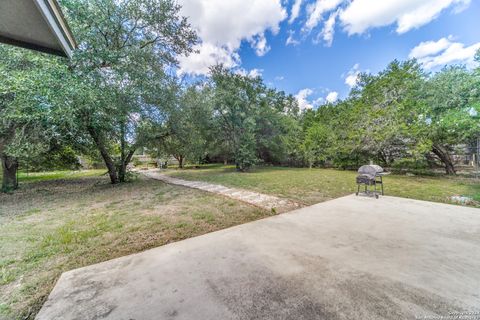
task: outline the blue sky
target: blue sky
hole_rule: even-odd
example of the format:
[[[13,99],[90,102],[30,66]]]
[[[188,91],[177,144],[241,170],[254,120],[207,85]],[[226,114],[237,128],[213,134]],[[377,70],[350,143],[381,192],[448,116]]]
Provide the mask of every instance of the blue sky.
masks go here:
[[[223,63],[242,72],[262,75],[267,84],[297,96],[302,107],[311,108],[325,101],[327,95],[331,101],[347,96],[358,71],[378,72],[394,59],[404,60],[416,56],[427,70],[434,72],[446,64],[461,63],[473,66],[473,54],[480,46],[480,34],[478,30],[480,14],[480,0],[390,0],[383,3],[378,0],[294,0],[287,1],[273,0],[182,0],[183,12],[197,29],[202,41],[199,54],[181,60],[182,72],[194,75],[204,75],[212,63]],[[298,15],[292,9],[296,2]]]

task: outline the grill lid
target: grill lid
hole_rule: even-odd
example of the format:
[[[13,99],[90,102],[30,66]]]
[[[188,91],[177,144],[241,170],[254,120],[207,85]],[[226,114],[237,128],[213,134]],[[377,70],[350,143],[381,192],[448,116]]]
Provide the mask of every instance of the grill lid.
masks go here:
[[[373,176],[383,172],[383,168],[377,165],[363,165],[358,169],[358,173],[362,175]]]

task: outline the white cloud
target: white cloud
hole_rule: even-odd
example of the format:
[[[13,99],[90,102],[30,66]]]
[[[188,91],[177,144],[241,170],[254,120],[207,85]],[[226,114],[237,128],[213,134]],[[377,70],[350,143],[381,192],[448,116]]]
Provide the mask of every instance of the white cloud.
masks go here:
[[[340,19],[348,34],[361,34],[371,28],[386,26],[391,24],[396,23],[397,27],[396,31],[400,34],[424,25],[435,19],[444,10],[450,7],[456,12],[467,7],[471,0],[391,0],[387,1],[369,0],[354,0],[340,13]]]
[[[323,18],[323,14],[328,12],[338,7],[344,0],[316,0],[315,3],[309,4],[307,7],[307,14],[308,18],[303,28],[303,32],[309,32],[317,26],[321,22]]]
[[[295,1],[292,7],[291,12],[290,18],[288,22],[291,24],[298,18],[303,0],[295,0]]]
[[[313,104],[314,106],[318,106],[322,104],[324,100],[324,98],[323,97],[319,97],[319,98],[313,101]]]
[[[400,34],[404,33],[427,24],[438,17],[444,10],[451,9],[452,13],[457,13],[467,8],[470,4],[471,0],[387,0],[383,1],[377,0],[315,0],[306,6],[307,15],[307,19],[302,29],[303,34],[308,34],[314,30],[323,21],[323,29],[314,37],[314,42],[320,42],[321,38],[327,46],[331,45],[334,36],[335,26],[338,23],[343,26],[343,30],[350,35],[364,33],[373,28],[383,27],[395,24],[397,33]]]
[[[469,67],[477,66],[474,60],[475,53],[480,49],[480,42],[467,46],[465,44],[458,42],[453,42],[453,38],[451,36],[447,38],[442,38],[437,41],[429,41],[423,42],[412,49],[409,55],[410,58],[417,58],[420,63],[427,69],[431,69],[449,64],[456,63],[466,64]]]
[[[183,56],[179,57],[179,63],[180,65],[179,74],[205,75],[209,72],[209,67],[218,64],[222,64],[226,67],[230,68],[237,67],[240,63],[240,56],[236,52],[224,47],[216,46],[210,43],[201,43],[194,48],[200,52],[192,54],[187,57]]]
[[[283,76],[277,76],[273,79],[276,81],[282,81],[286,78]]]
[[[247,2],[240,0],[179,0],[179,4],[182,5],[181,14],[188,17],[189,21],[196,30],[202,42],[199,46],[200,53],[180,58],[180,72],[203,74],[213,64],[226,61],[233,65],[241,63],[237,53],[242,41],[248,41],[258,55],[265,55],[270,48],[265,37],[265,32],[269,31],[274,34],[278,34],[280,22],[287,18],[287,14],[280,0],[251,0]],[[231,55],[230,60],[225,56]]]
[[[236,73],[243,76],[247,76],[251,78],[261,77],[263,74],[264,69],[259,69],[255,68],[250,70],[247,70],[243,68],[237,68],[233,70]]]
[[[345,78],[345,84],[346,84],[351,88],[352,88],[356,85],[358,81],[358,77],[360,73],[359,66],[359,64],[357,63],[349,70]]]
[[[261,34],[253,38],[250,42],[253,48],[254,48],[257,55],[258,56],[263,56],[270,50],[270,46],[268,46],[267,41],[265,37],[264,33]]]
[[[289,35],[286,41],[286,45],[288,46],[289,45],[297,46],[296,45],[300,44],[300,41],[296,40],[294,37],[295,31],[291,30],[289,30],[288,33]]]
[[[307,99],[309,96],[313,94],[313,90],[309,88],[305,88],[305,89],[300,90],[295,96],[298,102],[300,110],[312,109],[313,108],[313,104]]]
[[[252,0],[247,3],[242,0],[179,0],[182,7],[181,13],[189,18],[189,22],[197,29],[200,37],[203,41],[219,45],[225,45],[231,48],[238,48],[242,40],[252,38],[263,33],[269,29],[275,34],[279,31],[279,23],[286,18],[286,12],[279,0]]]
[[[437,41],[430,41],[422,42],[410,51],[409,58],[415,58],[419,59],[427,56],[434,55],[448,48],[450,45],[453,38],[451,35],[447,38],[442,38]]]
[[[332,91],[330,92],[329,92],[325,99],[328,103],[333,103],[337,101],[338,99],[338,92]]]
[[[338,11],[337,11],[330,14],[329,18],[325,21],[324,26],[320,34],[322,37],[324,41],[326,46],[329,47],[332,45],[335,29],[335,24],[338,13]]]
[[[255,69],[257,68],[250,70],[249,72],[249,76],[252,77],[256,78],[257,77],[261,77],[263,75],[263,71],[265,70],[261,69]]]

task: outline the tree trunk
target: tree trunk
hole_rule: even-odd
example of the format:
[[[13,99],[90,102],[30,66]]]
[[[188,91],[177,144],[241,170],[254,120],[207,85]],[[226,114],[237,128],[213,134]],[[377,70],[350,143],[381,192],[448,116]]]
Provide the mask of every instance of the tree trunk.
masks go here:
[[[118,173],[118,177],[120,182],[125,182],[126,180],[127,167],[129,163],[130,163],[135,151],[135,149],[131,149],[127,155],[121,162]]]
[[[176,154],[178,155],[173,155],[173,156],[178,162],[178,167],[179,169],[183,169],[184,167],[184,157],[185,156],[181,155]]]
[[[381,161],[383,165],[387,167],[391,165],[390,164],[388,158],[384,152],[380,151],[378,153],[378,157],[380,161]]]
[[[456,171],[452,160],[448,152],[442,147],[434,144],[432,147],[432,151],[441,161],[444,164],[446,173],[448,175],[455,175]]]
[[[127,172],[126,168],[126,164],[122,161],[119,166],[118,169],[118,178],[119,182],[125,182],[126,180],[126,172]]]
[[[14,190],[18,188],[17,172],[18,166],[18,162],[16,158],[10,157],[2,153],[1,160],[3,174],[2,187],[1,192],[8,192]]]
[[[181,154],[178,159],[179,164],[179,168],[182,169],[184,168],[184,158]]]
[[[116,184],[119,183],[119,179],[117,173],[114,161],[113,160],[108,153],[108,151],[99,135],[94,128],[90,127],[87,127],[88,131],[90,135],[94,141],[96,145],[99,150],[102,157],[108,170],[109,176],[112,184]]]
[[[101,153],[101,154],[107,168],[110,179],[112,184],[116,184],[120,182],[117,174],[115,165],[113,161],[109,155],[102,152]]]

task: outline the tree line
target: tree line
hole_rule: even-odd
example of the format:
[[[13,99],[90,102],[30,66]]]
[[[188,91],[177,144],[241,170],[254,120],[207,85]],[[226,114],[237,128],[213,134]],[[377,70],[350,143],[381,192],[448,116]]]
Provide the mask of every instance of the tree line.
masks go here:
[[[433,74],[427,74],[415,60],[394,61],[378,74],[360,74],[356,85],[345,100],[320,106],[315,110],[300,110],[297,100],[293,96],[266,85],[261,77],[252,77],[220,65],[212,67],[209,76],[199,79],[181,79],[176,75],[178,55],[191,54],[198,38],[186,19],[179,14],[180,7],[173,0],[103,1],[83,0],[62,0],[62,4],[79,45],[71,61],[0,45],[0,156],[3,170],[2,190],[7,191],[18,187],[16,176],[19,165],[66,164],[75,162],[78,154],[103,160],[112,184],[128,180],[127,167],[136,151],[143,147],[154,156],[174,156],[182,167],[186,163],[223,162],[234,163],[238,171],[246,171],[254,165],[263,163],[293,166],[330,166],[342,168],[354,168],[369,161],[374,161],[387,166],[432,166],[440,163],[448,174],[456,174],[452,155],[458,146],[470,143],[480,134],[480,70],[470,70],[462,66],[451,66]]]

